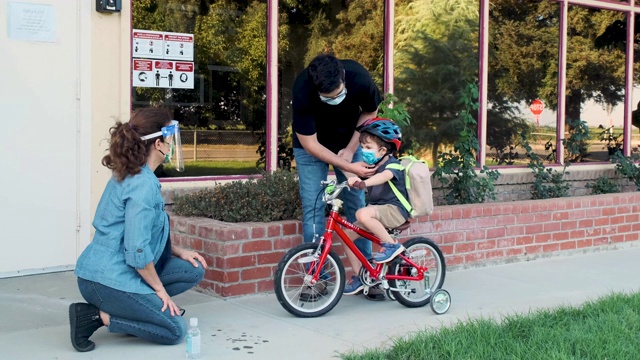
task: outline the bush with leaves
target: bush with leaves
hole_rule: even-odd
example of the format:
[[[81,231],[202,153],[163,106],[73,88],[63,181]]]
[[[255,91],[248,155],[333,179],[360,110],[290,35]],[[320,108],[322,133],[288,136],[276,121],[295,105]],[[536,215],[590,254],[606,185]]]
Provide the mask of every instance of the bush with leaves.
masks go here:
[[[599,176],[594,183],[587,183],[586,188],[591,188],[591,194],[594,195],[603,194],[616,193],[620,192],[620,186],[614,182],[608,177],[604,176]]]
[[[462,93],[460,101],[464,109],[458,114],[463,126],[458,140],[454,145],[454,152],[439,152],[438,157],[439,166],[434,173],[434,177],[447,187],[448,191],[445,195],[446,204],[459,204],[482,203],[488,199],[495,199],[495,191],[494,182],[501,176],[497,170],[489,170],[485,165],[480,171],[480,176],[476,170],[479,165],[476,156],[479,150],[479,144],[476,135],[476,128],[477,124],[471,113],[478,109],[478,91],[476,84],[468,84]]]
[[[270,173],[264,173],[258,178],[251,178],[245,181],[235,181],[186,195],[176,195],[173,210],[177,215],[207,217],[226,222],[264,222],[301,219],[301,201],[299,195],[299,187],[295,172],[283,170],[278,170]]]
[[[640,190],[640,169],[636,163],[639,159],[639,155],[635,154],[631,158],[623,155],[621,152],[615,152],[611,157],[611,161],[616,164],[616,171],[624,177],[635,183],[637,190]]]
[[[561,172],[550,167],[546,167],[542,158],[533,151],[527,139],[529,135],[527,130],[521,134],[521,142],[525,150],[530,163],[526,166],[532,170],[534,178],[531,191],[532,199],[538,199],[557,198],[566,196],[570,187],[568,183],[564,181],[564,175],[570,173],[565,170],[571,163],[566,161]]]

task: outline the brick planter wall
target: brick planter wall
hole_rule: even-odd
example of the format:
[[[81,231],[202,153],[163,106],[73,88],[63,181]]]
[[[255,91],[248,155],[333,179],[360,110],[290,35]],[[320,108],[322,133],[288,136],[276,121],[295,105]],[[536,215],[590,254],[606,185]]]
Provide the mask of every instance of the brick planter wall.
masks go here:
[[[633,192],[591,196],[570,197],[557,199],[447,206],[437,206],[433,214],[414,221],[400,241],[416,236],[424,236],[433,239],[444,252],[449,269],[528,260],[557,253],[596,249],[639,240],[640,222],[640,193]],[[299,221],[290,221],[267,223],[228,223],[202,218],[189,218],[171,215],[171,234],[173,243],[202,252],[210,266],[200,287],[205,291],[225,297],[272,291],[276,265],[287,250],[302,242],[302,227]]]

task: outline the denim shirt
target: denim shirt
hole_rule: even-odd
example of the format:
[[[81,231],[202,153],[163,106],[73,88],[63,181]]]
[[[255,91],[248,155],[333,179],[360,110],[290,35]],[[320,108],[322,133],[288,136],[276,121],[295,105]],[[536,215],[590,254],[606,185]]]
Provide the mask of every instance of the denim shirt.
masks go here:
[[[155,263],[159,260],[167,241],[169,230],[168,217],[164,209],[164,201],[161,195],[160,182],[148,166],[144,165],[139,174],[128,176],[119,183],[113,176],[107,184],[98,205],[93,223],[95,234],[93,240],[78,258],[75,273],[78,277],[123,291],[142,294],[154,292],[135,269],[141,269],[151,262]]]

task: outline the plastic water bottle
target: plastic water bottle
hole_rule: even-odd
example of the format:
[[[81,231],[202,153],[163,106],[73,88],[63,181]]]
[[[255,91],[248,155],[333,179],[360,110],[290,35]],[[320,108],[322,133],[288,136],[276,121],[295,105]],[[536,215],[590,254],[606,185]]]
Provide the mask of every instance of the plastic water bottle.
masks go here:
[[[187,334],[186,339],[186,359],[200,359],[201,351],[201,336],[200,331],[198,327],[198,319],[193,316],[190,320],[190,327]]]

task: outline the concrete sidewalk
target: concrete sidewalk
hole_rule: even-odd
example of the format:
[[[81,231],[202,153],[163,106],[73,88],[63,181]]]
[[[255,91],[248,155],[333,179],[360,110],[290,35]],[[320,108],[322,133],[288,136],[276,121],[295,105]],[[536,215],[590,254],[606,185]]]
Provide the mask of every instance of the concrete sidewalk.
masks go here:
[[[340,358],[340,353],[393,344],[395,338],[420,330],[437,328],[478,316],[493,317],[560,305],[576,305],[610,293],[638,291],[640,286],[640,248],[626,246],[585,254],[577,254],[533,261],[448,272],[444,286],[452,295],[452,307],[446,315],[434,316],[429,307],[410,309],[392,301],[371,302],[360,296],[345,296],[331,312],[319,318],[302,319],[292,316],[279,305],[274,294],[257,295],[230,299],[215,298],[192,291],[176,297],[176,303],[187,310],[186,317],[198,316],[202,335],[203,359],[319,359]],[[147,343],[134,337],[108,333],[106,328],[99,329],[91,339],[96,342],[96,349],[88,353],[77,353],[69,341],[68,304],[82,300],[72,272],[0,279],[0,358],[5,359],[179,359],[185,359],[185,345],[164,346]]]

